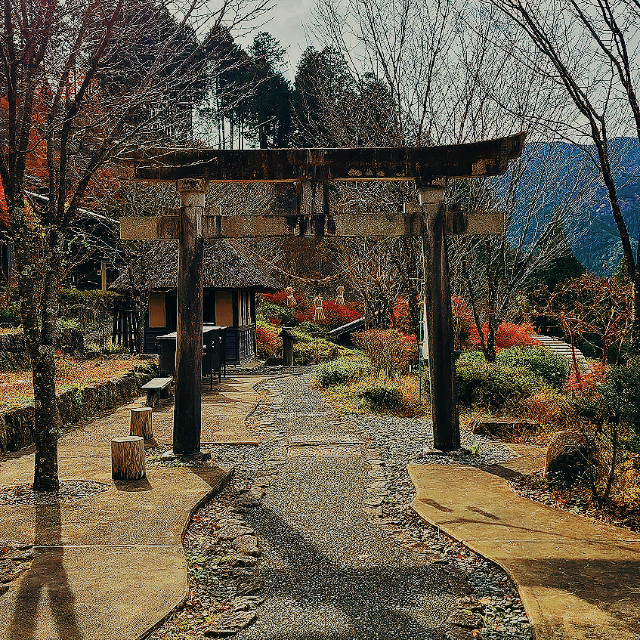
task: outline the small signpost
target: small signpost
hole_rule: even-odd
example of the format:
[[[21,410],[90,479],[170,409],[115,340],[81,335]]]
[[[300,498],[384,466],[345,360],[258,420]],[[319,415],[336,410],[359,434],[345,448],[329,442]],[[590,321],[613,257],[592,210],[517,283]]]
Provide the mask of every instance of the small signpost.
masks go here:
[[[312,236],[317,237],[422,236],[425,249],[426,299],[434,447],[446,450],[460,447],[459,425],[456,398],[449,278],[446,236],[452,234],[492,234],[505,233],[502,214],[464,211],[454,204],[444,204],[447,179],[501,175],[507,169],[509,161],[521,155],[525,134],[469,144],[431,147],[385,148],[235,150],[196,149],[154,150],[132,154],[125,162],[131,167],[130,177],[134,180],[175,182],[182,199],[181,210],[157,217],[131,218],[121,220],[121,238],[127,240],[179,240],[177,343],[173,447],[176,454],[195,454],[200,450],[201,404],[202,259],[204,239],[262,237]],[[416,181],[420,205],[405,205],[394,214],[354,213],[338,208],[330,210],[328,190],[329,181]],[[293,184],[296,196],[290,209],[281,206],[266,215],[238,216],[226,215],[218,208],[204,208],[207,182],[232,183],[268,182]]]

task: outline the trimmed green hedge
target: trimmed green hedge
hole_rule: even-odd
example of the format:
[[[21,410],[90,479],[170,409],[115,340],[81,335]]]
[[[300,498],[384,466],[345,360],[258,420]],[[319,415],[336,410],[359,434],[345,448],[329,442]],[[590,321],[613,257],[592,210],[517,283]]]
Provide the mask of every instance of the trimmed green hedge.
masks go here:
[[[314,371],[314,375],[318,383],[323,387],[327,387],[345,384],[371,372],[371,368],[368,360],[350,357],[340,357],[338,359],[320,364]]]
[[[497,352],[495,364],[525,371],[538,377],[546,384],[558,389],[562,387],[566,380],[569,372],[569,364],[564,357],[541,347],[527,348],[514,347],[501,349]],[[463,351],[458,361],[459,366],[487,364],[482,351]]]
[[[374,383],[361,388],[358,392],[358,397],[366,401],[369,406],[373,409],[381,409],[396,410],[400,405],[403,398],[401,390],[396,385],[388,386],[378,383]]]
[[[506,366],[498,363],[489,363],[477,361],[467,362],[459,362],[456,370],[458,394],[458,400],[461,405],[470,406],[476,405],[495,410],[501,409],[508,405],[519,401],[547,387],[542,379],[526,369]]]

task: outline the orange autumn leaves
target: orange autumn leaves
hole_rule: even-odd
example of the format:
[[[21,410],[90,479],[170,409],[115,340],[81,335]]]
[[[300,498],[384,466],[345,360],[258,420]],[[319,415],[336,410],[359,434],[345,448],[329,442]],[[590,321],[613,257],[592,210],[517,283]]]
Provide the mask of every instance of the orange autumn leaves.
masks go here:
[[[64,355],[57,355],[56,360],[56,392],[61,393],[73,388],[81,388],[94,384],[99,384],[110,380],[114,381],[140,366],[144,366],[147,362],[134,356],[123,355],[111,356],[90,360],[80,360]],[[5,372],[0,374],[0,411],[26,406],[33,404],[33,391],[31,370],[16,372]]]

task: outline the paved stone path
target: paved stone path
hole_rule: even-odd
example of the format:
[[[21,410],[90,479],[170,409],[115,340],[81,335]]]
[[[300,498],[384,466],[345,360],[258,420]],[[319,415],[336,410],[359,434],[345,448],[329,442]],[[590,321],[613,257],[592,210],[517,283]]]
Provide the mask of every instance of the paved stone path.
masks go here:
[[[519,469],[521,462],[514,463],[483,470],[471,467],[423,465],[409,465],[409,472],[418,493],[412,505],[420,515],[472,549],[502,566],[517,583],[537,640],[640,640],[640,536],[636,533],[604,524],[519,497],[509,488],[505,479],[511,468]]]
[[[411,552],[397,543],[380,527],[370,522],[362,506],[370,496],[366,489],[380,482],[380,473],[370,469],[365,453],[366,445],[356,434],[348,432],[326,402],[301,384],[285,396],[278,395],[277,384],[265,384],[274,394],[257,417],[275,442],[270,464],[279,470],[261,505],[247,514],[246,520],[255,529],[262,547],[262,559],[259,572],[264,582],[263,598],[257,621],[238,635],[238,640],[368,639],[421,640],[445,638],[446,618],[460,593],[451,588],[450,577],[439,565],[430,564],[425,556]]]
[[[142,405],[143,398],[65,434],[59,442],[59,466],[61,480],[88,481],[105,489],[96,495],[59,500],[49,504],[0,504],[0,578],[5,568],[21,572],[4,585],[0,583],[0,639],[15,640],[131,640],[139,637],[183,600],[188,590],[187,571],[181,537],[194,506],[220,487],[228,473],[217,467],[200,468],[149,466],[145,480],[129,482],[111,480],[110,439],[129,433],[130,408]],[[216,392],[203,394],[203,439],[239,442],[256,442],[254,434],[246,429],[244,419],[262,396],[252,391],[258,379],[225,380]],[[34,455],[31,449],[0,456],[0,487],[33,482]],[[154,436],[164,451],[171,445],[171,403],[166,403],[154,411]],[[25,547],[26,561],[18,563],[1,552],[5,547]]]

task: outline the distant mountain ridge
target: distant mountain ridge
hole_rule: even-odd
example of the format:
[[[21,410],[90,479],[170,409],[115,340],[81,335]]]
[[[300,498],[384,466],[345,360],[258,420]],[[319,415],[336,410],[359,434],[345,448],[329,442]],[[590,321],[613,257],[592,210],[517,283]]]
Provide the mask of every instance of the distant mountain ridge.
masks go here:
[[[516,194],[516,214],[509,231],[513,237],[521,230],[519,226],[533,207],[539,220],[548,221],[559,207],[570,207],[569,223],[564,227],[575,255],[589,271],[602,275],[610,275],[618,266],[622,258],[619,234],[612,216],[607,191],[595,164],[589,157],[595,157],[595,147],[559,142],[526,145],[523,156],[527,158]],[[635,138],[617,138],[610,142],[610,153],[620,204],[635,251],[640,227],[640,143]],[[507,174],[498,181],[497,193],[504,195],[511,175]]]

